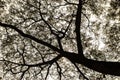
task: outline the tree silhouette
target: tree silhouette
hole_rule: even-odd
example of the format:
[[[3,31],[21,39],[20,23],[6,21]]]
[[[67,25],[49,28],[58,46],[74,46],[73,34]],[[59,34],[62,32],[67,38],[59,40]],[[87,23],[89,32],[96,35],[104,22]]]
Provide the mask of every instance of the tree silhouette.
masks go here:
[[[22,11],[22,8],[17,10],[13,6],[13,13],[11,9],[11,12],[14,16],[11,17],[18,16],[17,20],[12,19],[12,18],[8,21],[1,21],[0,24],[0,28],[1,26],[5,30],[7,38],[6,40],[3,40],[4,44],[2,47],[8,46],[6,48],[10,47],[10,50],[6,50],[7,52],[8,53],[4,53],[4,56],[1,61],[4,62],[4,68],[8,73],[9,71],[13,74],[17,74],[20,76],[20,80],[32,73],[34,75],[32,76],[42,75],[38,78],[45,80],[51,75],[50,70],[51,72],[51,67],[54,65],[58,75],[60,80],[66,75],[63,74],[65,74],[62,69],[63,69],[61,65],[63,61],[60,60],[64,58],[68,59],[71,63],[78,71],[80,75],[87,80],[89,80],[85,75],[80,69],[79,64],[81,64],[84,66],[101,73],[106,74],[118,76],[120,76],[120,63],[118,62],[105,61],[101,61],[90,59],[84,56],[83,52],[84,52],[82,44],[81,32],[80,32],[82,25],[82,15],[84,15],[87,19],[87,16],[82,12],[83,6],[87,1],[86,2],[81,0],[78,1],[78,3],[73,3],[66,0],[64,0],[64,4],[60,4],[56,6],[51,4],[45,0],[36,0],[32,1],[28,0],[25,0],[24,7],[26,12]],[[66,6],[64,5],[69,5],[70,7],[74,7],[75,10],[72,11],[64,18],[61,17],[65,14],[57,15],[53,13],[55,12],[52,13],[51,6],[53,10],[53,11],[57,9],[55,8],[62,6]],[[74,44],[74,48],[75,46],[77,50],[72,52],[66,49],[65,48],[64,43],[68,40],[72,40],[74,39],[76,44]],[[59,27],[57,24],[60,20],[63,24],[62,23]],[[71,36],[71,32],[75,32],[74,36],[70,37]],[[9,34],[12,32],[13,36]],[[46,71],[47,72],[43,72],[41,71]],[[53,18],[57,20],[53,20],[53,19]],[[22,6],[22,3],[18,3],[21,4]],[[44,5],[49,5],[47,6]],[[57,17],[54,16],[59,16]],[[10,46],[13,45],[12,47]]]

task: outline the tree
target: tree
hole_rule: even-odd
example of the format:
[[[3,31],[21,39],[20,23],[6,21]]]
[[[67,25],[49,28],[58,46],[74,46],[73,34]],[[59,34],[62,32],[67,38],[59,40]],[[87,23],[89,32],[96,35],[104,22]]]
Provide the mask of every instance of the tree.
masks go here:
[[[79,69],[84,66],[86,67],[101,73],[105,75],[108,74],[118,76],[120,76],[120,63],[118,62],[106,61],[101,61],[87,58],[85,53],[84,55],[84,48],[87,46],[84,44],[86,36],[83,34],[88,32],[83,32],[81,31],[86,24],[87,24],[87,28],[91,28],[91,32],[93,30],[90,26],[90,20],[86,13],[85,12],[87,8],[90,8],[93,14],[98,15],[100,15],[100,10],[103,10],[94,3],[93,5],[94,0],[90,1],[84,0],[86,1],[78,0],[71,1],[69,0],[33,0],[35,1],[27,0],[20,1],[14,0],[10,0],[13,1],[9,6],[9,15],[2,14],[1,17],[0,25],[1,29],[1,37],[2,35],[1,42],[2,42],[1,51],[3,56],[1,59],[2,62],[4,62],[3,67],[4,70],[6,70],[6,75],[8,71],[9,72],[11,72],[9,74],[15,75],[20,77],[20,80],[24,79],[28,80],[31,78],[35,78],[44,80],[48,79],[52,75],[57,78],[61,80],[65,78],[71,79],[71,74],[72,70],[78,71],[79,73],[79,78],[81,79],[82,77],[88,80],[89,80],[84,73]],[[119,38],[116,31],[115,30],[114,35],[108,34],[108,36],[112,36],[111,42],[113,39],[118,38],[114,41],[116,45],[117,47],[116,41],[119,43]],[[115,50],[116,48],[119,54],[119,48],[116,47]],[[68,61],[70,66],[66,66]],[[90,52],[96,52],[97,51],[93,50]],[[99,24],[94,26],[98,26],[99,29]],[[69,69],[71,70],[69,75]],[[87,40],[86,43],[88,47],[89,45],[87,44]],[[83,66],[82,66],[78,64],[82,64]],[[112,37],[115,35],[116,37]],[[7,3],[6,6],[8,6]],[[119,26],[118,29],[120,29]],[[118,18],[117,14],[116,15]]]

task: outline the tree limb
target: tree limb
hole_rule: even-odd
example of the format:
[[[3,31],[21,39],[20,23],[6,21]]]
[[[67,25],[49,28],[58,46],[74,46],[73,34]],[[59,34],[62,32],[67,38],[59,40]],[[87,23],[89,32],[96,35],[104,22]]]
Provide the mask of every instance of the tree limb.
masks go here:
[[[0,26],[6,28],[7,28],[7,27],[12,29],[19,33],[21,36],[28,38],[32,40],[45,46],[50,48],[51,49],[60,53],[62,53],[62,51],[54,46],[46,42],[35,37],[31,35],[24,33],[23,31],[12,25],[0,22]]]
[[[78,52],[80,55],[80,57],[84,57],[83,52],[83,50],[81,42],[81,36],[80,32],[81,20],[82,6],[82,0],[79,0],[78,9],[77,8],[76,18],[75,25],[76,39]]]

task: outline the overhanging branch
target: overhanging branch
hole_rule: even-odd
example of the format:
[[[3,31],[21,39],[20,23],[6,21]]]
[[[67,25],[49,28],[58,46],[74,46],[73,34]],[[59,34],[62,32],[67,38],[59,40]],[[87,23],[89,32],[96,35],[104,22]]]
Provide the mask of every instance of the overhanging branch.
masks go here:
[[[32,40],[45,46],[50,48],[51,49],[60,53],[63,53],[63,51],[62,51],[56,47],[44,41],[33,36],[25,33],[21,30],[14,26],[9,24],[3,23],[0,22],[0,26],[6,28],[7,28],[7,27],[12,29],[19,33],[21,36],[28,38]]]

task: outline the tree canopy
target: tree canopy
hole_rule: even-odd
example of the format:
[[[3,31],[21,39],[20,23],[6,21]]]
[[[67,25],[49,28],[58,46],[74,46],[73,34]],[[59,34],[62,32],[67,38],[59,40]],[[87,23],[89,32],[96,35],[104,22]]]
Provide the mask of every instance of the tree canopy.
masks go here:
[[[95,80],[99,79],[100,80],[104,78],[107,79],[119,79],[120,73],[120,14],[120,0],[105,0],[107,1],[101,0],[0,0],[0,62],[1,66],[0,71],[3,75],[1,75],[1,79],[6,79],[11,78],[9,79],[26,80],[79,80],[83,79],[90,80]]]

